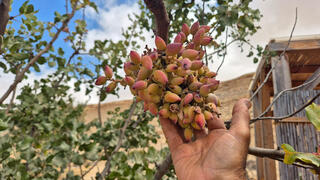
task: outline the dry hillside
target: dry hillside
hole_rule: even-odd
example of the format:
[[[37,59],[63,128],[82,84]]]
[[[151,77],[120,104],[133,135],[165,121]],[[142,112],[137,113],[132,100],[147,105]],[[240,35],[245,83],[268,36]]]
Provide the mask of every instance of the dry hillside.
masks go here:
[[[219,108],[223,120],[229,120],[231,117],[232,108],[236,101],[242,98],[248,98],[248,90],[249,84],[253,75],[254,74],[247,74],[228,81],[222,82],[219,88],[216,93],[221,100],[222,107]],[[107,115],[106,112],[112,110],[116,107],[120,107],[122,110],[128,108],[132,100],[124,100],[115,102],[107,103],[101,105],[102,115],[102,119],[106,119]],[[97,105],[88,105],[85,109],[84,113],[84,117],[85,121],[90,121],[95,118],[97,118]],[[255,162],[255,158],[249,155],[247,164],[248,176],[252,179],[256,179]],[[166,146],[165,140],[163,137],[159,144],[156,145],[159,147]],[[91,173],[86,176],[89,180],[91,175],[93,178],[96,172],[97,171],[92,171]],[[254,142],[253,130],[251,130],[251,146]],[[160,126],[157,131],[162,134]],[[101,166],[99,169],[103,169],[103,165],[101,162]],[[157,121],[153,122],[157,125]]]

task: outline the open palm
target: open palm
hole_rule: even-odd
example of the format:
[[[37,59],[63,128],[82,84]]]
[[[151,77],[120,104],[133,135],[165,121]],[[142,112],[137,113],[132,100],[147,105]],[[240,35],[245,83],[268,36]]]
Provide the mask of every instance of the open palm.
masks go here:
[[[245,166],[248,147],[250,139],[249,122],[250,118],[248,110],[250,106],[249,100],[242,99],[236,103],[233,109],[231,126],[230,131],[226,129],[222,120],[215,116],[213,120],[207,122],[208,130],[208,134],[204,131],[198,131],[195,133],[196,137],[196,141],[189,143],[184,143],[183,139],[180,132],[181,130],[176,125],[172,124],[170,120],[166,119],[160,118],[160,122],[167,140],[172,156],[174,166],[178,178],[182,180],[196,180],[229,179],[244,179],[245,175]]]

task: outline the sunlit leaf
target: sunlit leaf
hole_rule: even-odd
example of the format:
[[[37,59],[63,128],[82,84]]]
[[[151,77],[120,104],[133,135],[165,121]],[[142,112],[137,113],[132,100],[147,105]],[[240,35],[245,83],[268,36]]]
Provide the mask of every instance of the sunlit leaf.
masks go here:
[[[306,163],[315,165],[315,166],[319,167],[320,165],[320,161],[319,157],[311,153],[307,153],[297,152],[293,149],[293,147],[287,144],[282,144],[281,146],[285,153],[284,161],[282,161],[286,164],[292,164],[298,159]]]
[[[7,123],[3,122],[0,118],[0,131],[6,130],[8,127]]]
[[[315,104],[316,103],[313,103],[307,107],[306,107],[305,111],[306,109],[306,115],[307,117],[316,128],[319,132],[320,130],[320,106]]]

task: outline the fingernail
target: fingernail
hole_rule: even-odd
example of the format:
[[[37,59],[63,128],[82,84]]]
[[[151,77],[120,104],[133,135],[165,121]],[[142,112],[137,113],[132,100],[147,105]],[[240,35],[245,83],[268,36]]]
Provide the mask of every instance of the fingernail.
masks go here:
[[[245,102],[244,102],[248,109],[250,109],[252,105],[250,101],[247,99],[245,99]]]

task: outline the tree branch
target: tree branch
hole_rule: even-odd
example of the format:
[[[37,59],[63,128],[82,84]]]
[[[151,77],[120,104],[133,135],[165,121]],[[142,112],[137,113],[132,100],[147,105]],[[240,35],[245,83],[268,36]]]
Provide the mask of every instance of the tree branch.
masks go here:
[[[97,159],[92,166],[85,172],[84,172],[81,177],[83,180],[84,176],[85,176],[95,167],[98,165],[99,161]]]
[[[248,154],[250,154],[259,157],[264,158],[268,158],[273,159],[278,161],[283,162],[285,153],[281,150],[271,149],[256,147],[249,147]],[[313,169],[317,171],[319,171],[320,168],[312,164],[309,164],[299,160],[295,160],[297,161],[292,164],[292,165],[300,167],[307,169]]]
[[[266,76],[264,80],[252,95],[251,94],[250,101],[252,101],[252,100],[262,88],[268,80],[269,78],[276,66],[280,61],[282,57],[283,56],[284,56],[291,42],[292,36],[296,26],[298,15],[298,11],[296,7],[295,21],[292,29],[290,35],[287,45],[283,51],[280,55],[278,61],[276,61],[276,65],[270,69]]]
[[[168,14],[167,13],[163,0],[144,0],[145,3],[150,11],[154,14],[156,22],[156,34],[159,36],[166,42],[168,41],[169,22]]]
[[[67,26],[69,22],[73,17],[77,8],[74,7],[71,14],[69,14],[67,19],[63,22],[62,26],[58,29],[56,33],[49,43],[48,43],[44,49],[40,51],[37,55],[32,58],[26,66],[26,67],[21,70],[16,76],[14,81],[10,86],[8,89],[0,99],[0,104],[2,104],[5,100],[16,87],[18,83],[20,83],[24,77],[25,73],[29,70],[32,65],[37,62],[39,58],[51,48],[53,44],[58,38],[63,29]]]
[[[136,108],[136,102],[133,102],[132,106],[131,106],[129,114],[127,119],[126,119],[124,124],[121,130],[121,133],[116,147],[109,157],[108,156],[107,161],[103,170],[100,176],[99,177],[100,180],[106,176],[107,174],[108,172],[108,175],[110,170],[111,164],[111,160],[113,155],[117,152],[118,152],[121,147],[123,138],[124,138],[125,134],[125,132],[131,120],[133,115]]]
[[[222,61],[219,66],[216,72],[218,75],[218,73],[220,69],[224,63],[227,52],[227,47],[228,33],[228,26],[226,30],[225,45],[225,50]]]
[[[3,36],[9,19],[9,14],[10,0],[3,0],[1,1],[0,2],[0,35]]]
[[[10,0],[1,0],[0,3],[0,55],[1,53],[1,45],[3,40],[3,36],[6,29],[7,24],[9,19],[9,14]]]
[[[154,180],[161,180],[164,175],[166,174],[170,167],[172,163],[172,161],[171,154],[168,154],[164,161],[158,166],[157,165],[157,170],[154,176]]]

